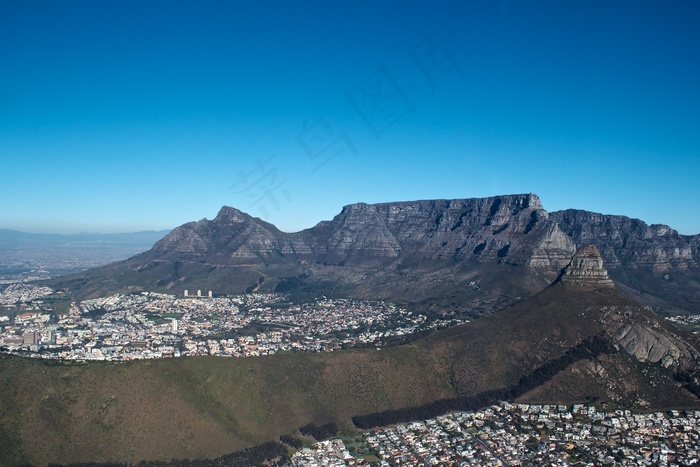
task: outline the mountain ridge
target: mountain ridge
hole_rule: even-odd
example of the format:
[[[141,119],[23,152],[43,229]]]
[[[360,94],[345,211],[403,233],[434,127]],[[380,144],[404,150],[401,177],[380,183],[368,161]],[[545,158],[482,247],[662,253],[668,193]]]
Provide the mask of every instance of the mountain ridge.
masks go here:
[[[580,246],[594,243],[609,266],[610,278],[641,302],[669,312],[700,312],[700,236],[682,236],[668,226],[650,226],[639,220],[575,210],[546,212],[538,196],[532,193],[481,198],[395,202],[374,204],[358,203],[345,206],[333,219],[296,233],[284,233],[272,224],[225,205],[214,219],[187,223],[173,230],[150,250],[128,260],[55,282],[83,296],[149,289],[179,293],[186,288],[208,288],[220,293],[241,293],[253,286],[260,292],[291,289],[324,291],[359,298],[401,300],[449,309],[461,313],[487,313],[543,289],[555,279]],[[474,280],[492,296],[476,296],[467,289]]]

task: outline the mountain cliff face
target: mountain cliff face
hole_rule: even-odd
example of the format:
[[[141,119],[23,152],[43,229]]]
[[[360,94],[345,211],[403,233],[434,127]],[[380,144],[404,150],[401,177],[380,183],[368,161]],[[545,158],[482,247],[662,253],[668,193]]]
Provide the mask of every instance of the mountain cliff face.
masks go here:
[[[698,268],[700,236],[684,236],[667,226],[658,224],[648,225],[638,219],[631,219],[623,216],[605,215],[577,210],[566,210],[552,213],[551,218],[573,239],[578,243],[588,242],[597,246],[609,268],[634,264],[639,267],[649,266],[655,271],[662,272],[674,270],[684,270]]]
[[[550,267],[568,261],[574,250],[573,242],[562,239],[563,235],[549,219],[537,195],[530,194],[477,199],[424,201],[368,205],[363,203],[347,206],[331,222],[323,223],[308,232],[317,251],[327,262],[356,263],[374,259],[386,259],[399,258],[403,261],[417,260],[498,261],[514,264]],[[542,260],[531,261],[535,248],[541,253]]]
[[[270,224],[230,207],[224,207],[213,220],[202,219],[176,228],[149,251],[128,260],[57,282],[84,296],[143,289],[180,292],[184,289],[211,289],[218,293],[239,293],[246,290],[271,291],[313,290],[362,298],[400,300],[460,311],[476,310],[480,313],[493,311],[542,290],[554,280],[571,259],[578,246],[595,245],[610,269],[610,277],[622,290],[646,304],[668,311],[700,312],[700,236],[686,237],[663,225],[648,226],[639,220],[572,210],[548,213],[534,193],[473,199],[423,201],[348,205],[333,219],[298,233],[283,233]]]
[[[566,285],[586,287],[614,287],[613,281],[609,279],[607,271],[603,265],[603,260],[598,250],[595,246],[590,245],[579,249],[573,257],[570,264],[564,270],[560,278],[561,282]]]
[[[700,313],[700,235],[685,236],[664,225],[648,225],[641,221],[621,216],[605,215],[577,210],[568,210],[551,213],[550,218],[579,246],[590,244],[597,246],[608,268],[611,277],[625,293],[658,310]]]
[[[536,267],[558,267],[567,263],[575,249],[574,243],[548,218],[536,194],[477,199],[406,202],[369,205],[362,203],[346,206],[334,219],[302,232],[290,234],[282,233],[274,226],[229,207],[223,207],[215,219],[189,223],[177,228],[154,246],[153,250],[161,259],[200,260],[223,264],[280,262],[298,260],[340,265],[387,264],[398,258],[402,260],[442,260],[446,259],[488,261],[496,259]],[[532,260],[532,252],[536,249],[538,254]]]

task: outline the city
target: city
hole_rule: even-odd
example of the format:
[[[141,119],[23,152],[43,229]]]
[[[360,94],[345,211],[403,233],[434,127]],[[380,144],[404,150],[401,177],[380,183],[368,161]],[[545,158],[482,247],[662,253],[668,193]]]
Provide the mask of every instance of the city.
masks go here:
[[[401,338],[425,330],[454,325],[464,321],[452,320],[428,320],[424,315],[411,312],[386,302],[366,302],[354,300],[319,298],[308,303],[296,304],[289,302],[281,294],[252,294],[216,297],[209,290],[204,296],[200,290],[190,295],[187,291],[181,296],[144,292],[73,302],[62,313],[47,304],[50,296],[55,297],[54,290],[21,283],[8,286],[0,296],[0,305],[5,306],[5,315],[0,317],[0,345],[5,351],[23,356],[71,360],[119,361],[201,355],[229,357],[249,357],[285,352],[323,352],[358,346],[382,346],[389,339]],[[7,310],[17,307],[13,321]]]

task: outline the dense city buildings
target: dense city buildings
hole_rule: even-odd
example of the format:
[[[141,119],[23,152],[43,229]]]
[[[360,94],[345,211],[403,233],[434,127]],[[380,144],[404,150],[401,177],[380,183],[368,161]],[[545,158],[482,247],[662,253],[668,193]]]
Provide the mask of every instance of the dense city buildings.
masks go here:
[[[638,466],[666,466],[697,465],[700,451],[700,411],[637,413],[626,410],[604,411],[595,407],[581,404],[572,406],[515,404],[502,402],[480,411],[453,413],[427,420],[408,423],[362,433],[366,444],[349,449],[341,439],[328,440],[298,451],[293,455],[292,465],[298,467],[362,465],[396,466],[517,466],[525,465]]]
[[[15,313],[0,319],[0,345],[8,351],[28,356],[74,360],[97,360],[114,361],[199,355],[246,357],[298,351],[316,352],[331,351],[353,346],[382,345],[389,339],[402,337],[422,330],[457,324],[456,320],[429,321],[426,316],[408,311],[390,303],[321,298],[300,304],[285,301],[285,296],[278,294],[248,294],[215,298],[210,291],[179,296],[149,292],[113,296],[71,303],[65,313],[57,313],[45,298],[54,292],[46,287],[17,284],[6,289],[0,296],[0,303],[19,307]],[[27,332],[37,337],[27,342]]]

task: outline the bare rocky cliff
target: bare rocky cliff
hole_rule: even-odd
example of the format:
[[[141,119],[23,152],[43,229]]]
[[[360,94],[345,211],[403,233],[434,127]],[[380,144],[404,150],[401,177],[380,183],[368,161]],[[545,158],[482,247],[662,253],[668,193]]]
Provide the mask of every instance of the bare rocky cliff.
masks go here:
[[[399,258],[403,260],[465,260],[510,262],[514,264],[530,264],[534,249],[538,248],[544,259],[531,265],[549,267],[561,261],[568,261],[574,250],[573,242],[564,240],[535,194],[473,199],[386,203],[371,205],[363,203],[347,206],[332,221],[324,223],[308,231],[315,247],[330,262],[360,262],[375,258]]]
[[[591,244],[598,248],[613,280],[627,294],[658,311],[669,313],[700,313],[700,235],[685,236],[664,225],[648,225],[642,221],[623,216],[607,215],[578,210],[567,210],[550,213],[550,218],[579,246]]]
[[[567,210],[551,213],[551,218],[573,239],[579,244],[589,243],[597,246],[609,268],[634,264],[639,267],[649,266],[658,272],[693,269],[700,265],[700,258],[698,254],[698,244],[700,244],[700,236],[684,236],[667,226],[658,224],[648,225],[641,220],[615,215],[606,215],[578,210]]]
[[[300,260],[342,265],[386,264],[394,260],[466,260],[506,262],[534,267],[560,268],[568,262],[576,247],[549,217],[537,196],[530,194],[476,199],[384,203],[371,205],[362,203],[347,206],[331,221],[322,222],[313,228],[297,233],[289,234],[281,232],[272,225],[229,207],[223,207],[215,219],[189,223],[177,228],[154,246],[154,252],[164,258],[195,259],[233,264],[237,262],[275,262]]]
[[[450,309],[492,311],[545,289],[572,259],[577,247],[596,245],[610,271],[610,279],[629,295],[658,311],[700,313],[700,270],[698,256],[700,236],[686,237],[665,226],[647,225],[637,220],[573,210],[548,213],[534,193],[469,199],[433,200],[371,204],[359,203],[346,206],[335,218],[298,233],[283,233],[273,225],[231,207],[223,207],[214,219],[191,222],[175,229],[149,251],[128,260],[58,281],[58,285],[76,291],[83,296],[145,289],[178,292],[187,288],[207,288],[222,293],[239,293],[252,288],[262,292],[306,289],[361,298],[424,302]]]
[[[564,270],[560,278],[561,282],[566,285],[596,288],[610,288],[614,287],[614,283],[608,276],[607,270],[603,267],[603,260],[597,248],[593,245],[589,245],[577,250],[570,263]]]

